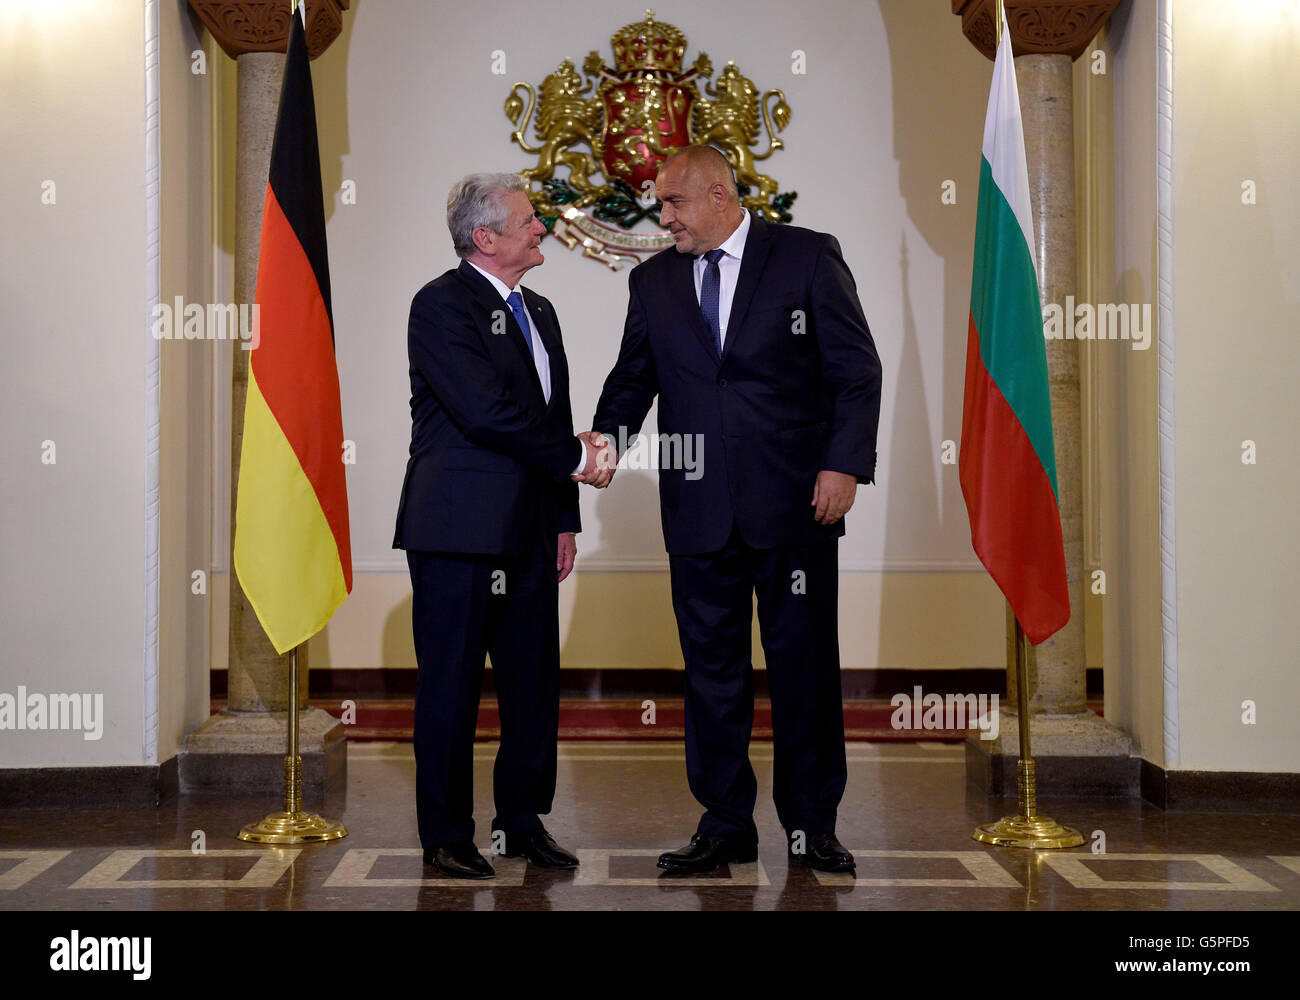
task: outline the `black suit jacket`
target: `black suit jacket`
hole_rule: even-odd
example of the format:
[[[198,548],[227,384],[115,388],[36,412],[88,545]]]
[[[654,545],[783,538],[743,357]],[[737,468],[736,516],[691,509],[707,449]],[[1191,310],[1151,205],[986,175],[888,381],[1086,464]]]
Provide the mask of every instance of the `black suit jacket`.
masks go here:
[[[799,545],[842,536],[845,524],[818,525],[811,502],[818,471],[828,470],[851,474],[861,483],[874,480],[882,368],[852,280],[835,237],[798,227],[768,224],[753,216],[745,245],[721,359],[699,307],[692,271],[693,257],[669,247],[630,272],[630,300],[619,358],[604,385],[592,426],[617,441],[621,427],[628,437],[637,432],[657,395],[659,434],[701,435],[703,474],[692,480],[685,469],[659,469],[661,513],[666,547],[670,554],[697,554],[722,549],[735,522],[747,544],[759,548]]]
[[[568,478],[585,453],[574,436],[569,396],[569,376],[556,313],[547,299],[521,287],[524,302],[549,355],[552,389],[549,405],[545,401],[534,361],[512,312],[490,282],[465,261],[426,285],[413,298],[408,330],[413,438],[397,516],[394,548],[434,552],[517,555],[536,542],[539,531],[553,549],[558,533],[580,531],[577,485]]]

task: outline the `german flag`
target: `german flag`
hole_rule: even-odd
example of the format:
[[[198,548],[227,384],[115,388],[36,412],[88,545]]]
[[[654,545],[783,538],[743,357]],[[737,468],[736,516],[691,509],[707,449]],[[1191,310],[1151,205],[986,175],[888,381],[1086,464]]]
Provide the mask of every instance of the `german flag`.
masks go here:
[[[260,314],[256,345],[251,352],[238,485],[233,560],[240,583],[275,649],[281,654],[306,641],[323,627],[350,592],[352,580],[340,396],[335,353],[321,176],[312,85],[303,24],[297,15],[292,21],[265,199],[255,300]]]

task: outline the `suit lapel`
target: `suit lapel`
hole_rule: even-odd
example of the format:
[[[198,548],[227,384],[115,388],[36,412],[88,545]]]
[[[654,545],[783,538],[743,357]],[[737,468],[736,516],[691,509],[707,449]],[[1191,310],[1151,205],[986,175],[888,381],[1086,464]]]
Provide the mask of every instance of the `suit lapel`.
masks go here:
[[[540,399],[544,398],[532,353],[525,342],[524,333],[520,328],[510,307],[494,286],[467,261],[462,260],[458,271],[470,289],[476,301],[490,313],[499,310],[503,312],[507,323],[507,337],[514,345],[526,367],[528,373]],[[528,309],[528,301],[525,295],[525,308]]]
[[[743,334],[744,320],[771,248],[771,236],[768,224],[751,213],[750,227],[745,244],[738,281],[733,297],[723,348],[722,360],[725,361],[738,337]]]
[[[686,324],[697,337],[709,357],[716,363],[720,363],[715,339],[704,318],[695,289],[694,278],[694,255],[674,252],[674,259],[668,275],[670,290],[669,298],[676,301]]]

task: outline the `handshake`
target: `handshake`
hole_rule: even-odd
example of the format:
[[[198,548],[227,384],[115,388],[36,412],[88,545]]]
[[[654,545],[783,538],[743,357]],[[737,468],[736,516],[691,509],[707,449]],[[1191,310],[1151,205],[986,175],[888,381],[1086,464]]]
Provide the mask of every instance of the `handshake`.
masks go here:
[[[615,474],[619,459],[617,450],[612,442],[599,432],[592,430],[580,433],[576,436],[583,442],[585,453],[585,462],[581,473],[575,473],[570,477],[573,482],[589,484],[599,489],[607,486]]]

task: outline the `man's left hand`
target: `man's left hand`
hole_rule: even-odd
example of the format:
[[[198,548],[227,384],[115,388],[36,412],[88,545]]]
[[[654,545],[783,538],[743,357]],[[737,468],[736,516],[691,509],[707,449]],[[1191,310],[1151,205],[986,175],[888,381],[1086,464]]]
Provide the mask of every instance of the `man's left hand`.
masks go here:
[[[815,518],[817,522],[829,525],[837,523],[851,509],[856,497],[857,483],[856,476],[827,470],[818,472],[812,503],[815,508]]]
[[[557,560],[558,582],[563,582],[573,569],[576,553],[576,536],[572,533],[562,533],[558,535],[557,552]]]

